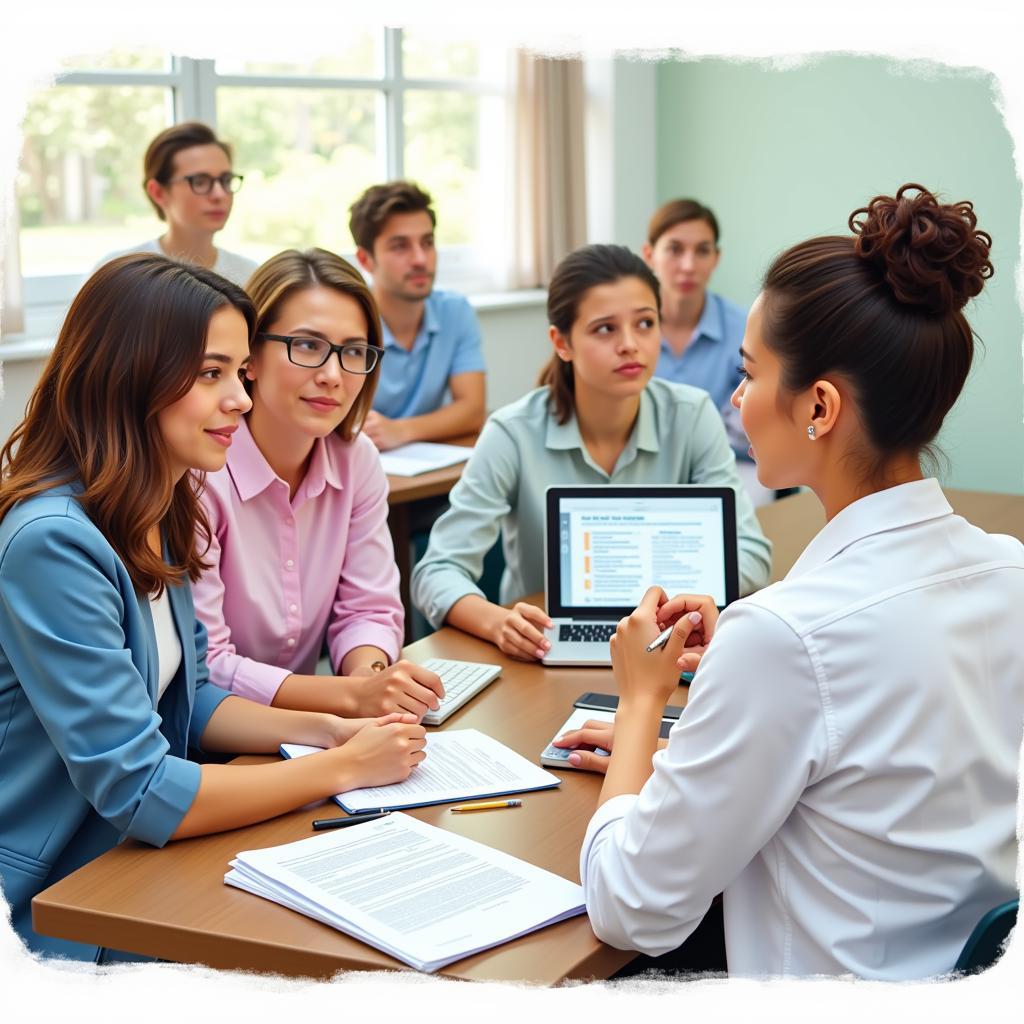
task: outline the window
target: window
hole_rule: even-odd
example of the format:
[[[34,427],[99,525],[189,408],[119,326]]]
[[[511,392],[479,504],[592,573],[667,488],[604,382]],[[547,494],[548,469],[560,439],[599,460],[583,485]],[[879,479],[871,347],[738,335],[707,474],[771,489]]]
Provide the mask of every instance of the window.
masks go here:
[[[142,156],[151,137],[174,121],[197,119],[211,124],[235,148],[234,166],[246,179],[218,244],[262,260],[284,247],[318,245],[351,255],[354,245],[348,230],[348,206],[368,184],[402,176],[413,178],[433,195],[438,214],[439,282],[468,291],[503,287],[502,259],[506,229],[506,130],[509,89],[507,50],[486,42],[456,41],[423,32],[389,29],[352,35],[329,54],[300,63],[194,60],[150,51],[69,57],[56,84],[33,97],[24,121],[22,158],[17,184],[21,265],[27,316],[36,326],[65,307],[82,276],[108,253],[156,236],[161,229],[142,191]]]

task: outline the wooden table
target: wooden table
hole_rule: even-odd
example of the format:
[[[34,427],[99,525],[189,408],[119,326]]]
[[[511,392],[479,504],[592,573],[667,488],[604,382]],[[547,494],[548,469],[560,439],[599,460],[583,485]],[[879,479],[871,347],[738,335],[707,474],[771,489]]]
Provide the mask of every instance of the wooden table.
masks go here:
[[[411,601],[410,597],[412,521],[415,503],[428,499],[447,495],[461,476],[466,463],[458,464],[412,477],[388,476],[389,488],[388,503],[389,507],[388,520],[400,577],[400,598],[406,612],[405,640],[407,644],[411,638]],[[477,435],[470,434],[444,442],[473,448]]]
[[[46,890],[33,900],[33,923],[38,932],[180,962],[326,978],[341,970],[409,969],[394,959],[327,926],[222,883],[229,861],[241,850],[278,845],[311,836],[310,821],[338,809],[322,804],[228,833],[175,842],[160,850],[129,840]],[[408,647],[406,656],[418,661],[438,656],[502,663],[503,676],[448,720],[442,729],[479,728],[533,761],[572,711],[573,700],[587,690],[614,692],[614,680],[609,669],[548,669],[507,660],[495,647],[455,630],[445,629]],[[416,817],[500,849],[578,883],[579,850],[601,786],[600,776],[563,770],[559,789],[524,795],[522,808],[475,815],[452,816],[446,805],[409,811]],[[584,915],[450,965],[439,973],[461,979],[519,981],[551,986],[567,979],[605,978],[634,957],[598,942]],[[687,691],[681,687],[671,703],[685,704]],[[271,761],[273,757],[243,758],[244,764]]]
[[[33,926],[42,933],[183,962],[326,978],[340,970],[408,969],[392,958],[306,917],[222,884],[228,862],[240,850],[281,844],[310,836],[310,820],[324,814],[323,804],[237,831],[173,843],[159,851],[130,840],[39,894],[33,901]],[[406,648],[407,657],[418,661],[437,656],[502,663],[503,676],[449,720],[443,728],[474,727],[489,734],[533,760],[569,714],[573,700],[585,690],[615,692],[614,681],[608,669],[550,669],[511,661],[491,646],[455,630],[445,629]],[[598,776],[567,771],[558,790],[527,794],[522,809],[453,817],[444,806],[419,809],[408,813],[512,854],[577,882],[581,842],[602,782]],[[456,978],[478,980],[527,980],[548,986],[569,979],[607,977],[633,957],[597,942],[585,916],[565,922],[453,964],[439,973]],[[822,509],[814,496],[804,492],[757,511],[763,526],[775,546],[777,579],[784,576],[806,542],[823,524]],[[982,528],[1024,538],[1024,497],[949,491],[954,508]],[[671,703],[686,704],[687,691],[680,687]]]

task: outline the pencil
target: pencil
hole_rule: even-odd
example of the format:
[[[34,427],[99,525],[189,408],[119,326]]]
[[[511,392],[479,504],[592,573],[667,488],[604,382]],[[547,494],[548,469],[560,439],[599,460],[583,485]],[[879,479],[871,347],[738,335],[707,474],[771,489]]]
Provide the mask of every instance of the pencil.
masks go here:
[[[509,800],[497,800],[471,804],[457,805],[450,808],[451,813],[457,813],[504,808],[521,806],[523,802],[519,799],[511,799]]]

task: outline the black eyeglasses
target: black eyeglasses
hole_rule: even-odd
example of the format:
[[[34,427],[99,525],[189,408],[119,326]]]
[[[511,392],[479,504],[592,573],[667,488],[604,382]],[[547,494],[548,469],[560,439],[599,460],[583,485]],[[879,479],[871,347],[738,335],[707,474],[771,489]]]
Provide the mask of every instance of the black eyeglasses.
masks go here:
[[[258,339],[282,342],[287,346],[289,361],[296,365],[308,368],[315,368],[324,365],[333,353],[337,353],[342,369],[349,373],[363,375],[370,374],[384,354],[383,350],[364,342],[347,342],[341,345],[335,345],[321,338],[297,336],[285,336],[262,332],[255,335]]]
[[[167,184],[182,180],[186,181],[194,194],[204,195],[211,192],[214,182],[219,183],[226,193],[232,194],[237,193],[243,182],[244,176],[231,172],[225,172],[217,177],[206,173],[200,173],[182,176],[170,179]]]

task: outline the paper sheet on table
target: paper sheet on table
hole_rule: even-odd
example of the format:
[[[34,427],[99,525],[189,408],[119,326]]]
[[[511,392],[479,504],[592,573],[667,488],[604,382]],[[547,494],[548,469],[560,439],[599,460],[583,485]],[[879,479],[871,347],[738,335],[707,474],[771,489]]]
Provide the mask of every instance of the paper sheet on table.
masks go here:
[[[347,933],[423,971],[432,972],[456,960],[584,912],[582,887],[524,861],[400,813],[347,829],[268,849],[239,852],[224,882],[279,903]]]
[[[335,801],[348,813],[380,809],[394,810],[447,802],[495,797],[559,786],[561,780],[492,738],[474,728],[429,734],[426,740],[426,759],[415,767],[406,781],[384,786],[351,790],[335,796]],[[321,748],[282,743],[280,750],[284,757],[295,757],[317,752]]]
[[[471,447],[425,442],[416,442],[380,453],[380,460],[386,474],[406,477],[412,476],[453,465],[466,461],[473,452]]]

